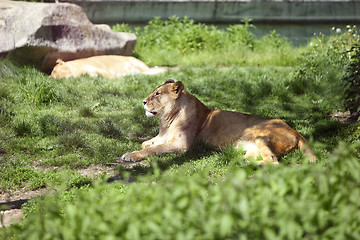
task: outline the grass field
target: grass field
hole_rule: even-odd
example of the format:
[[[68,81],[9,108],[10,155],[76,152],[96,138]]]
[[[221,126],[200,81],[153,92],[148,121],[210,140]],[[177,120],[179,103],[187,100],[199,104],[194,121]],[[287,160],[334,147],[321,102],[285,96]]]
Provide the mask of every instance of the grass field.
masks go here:
[[[83,77],[66,79],[53,79],[30,67],[19,67],[6,60],[0,61],[0,191],[4,193],[43,188],[49,189],[50,193],[43,197],[32,200],[23,206],[25,217],[21,224],[0,230],[0,237],[13,239],[360,239],[359,200],[360,196],[359,125],[343,123],[329,116],[336,111],[345,111],[344,102],[345,83],[341,81],[351,58],[346,54],[356,39],[350,34],[314,37],[310,46],[295,48],[282,37],[273,32],[261,39],[257,39],[248,31],[252,24],[235,25],[223,30],[194,23],[190,20],[173,18],[167,21],[155,19],[142,29],[131,29],[125,25],[118,25],[113,29],[137,32],[138,40],[134,55],[151,65],[179,66],[157,76],[134,75],[113,79]],[[143,138],[149,138],[157,135],[158,125],[157,119],[145,117],[141,101],[156,87],[169,78],[182,81],[186,89],[209,107],[243,112],[265,117],[282,119],[308,139],[319,161],[310,165],[298,151],[282,157],[278,166],[246,165],[242,153],[230,147],[220,150],[198,143],[187,153],[148,157],[143,163],[130,169],[113,164],[123,153],[139,149]],[[93,166],[111,167],[117,176],[102,174],[92,177],[81,175],[79,171]]]

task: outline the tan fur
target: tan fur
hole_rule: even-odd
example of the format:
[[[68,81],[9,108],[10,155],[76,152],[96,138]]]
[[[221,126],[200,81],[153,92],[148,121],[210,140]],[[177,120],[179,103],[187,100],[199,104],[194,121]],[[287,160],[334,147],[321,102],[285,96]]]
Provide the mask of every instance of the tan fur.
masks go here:
[[[57,60],[56,64],[51,74],[51,77],[56,78],[61,78],[78,77],[85,74],[94,77],[101,75],[107,78],[111,78],[118,77],[130,74],[136,74],[140,73],[147,74],[157,74],[165,71],[161,68],[149,68],[146,64],[139,60],[133,57],[122,56],[112,55],[105,55],[103,56],[97,56],[86,58],[65,62],[61,60]]]
[[[185,151],[187,151],[197,138],[216,147],[221,147],[229,145],[234,145],[242,148],[246,151],[245,158],[251,157],[255,158],[260,154],[262,159],[258,164],[263,164],[267,162],[278,163],[278,157],[296,149],[300,149],[309,159],[312,163],[316,159],[312,151],[307,145],[306,140],[295,130],[290,127],[280,119],[267,119],[242,113],[220,110],[214,110],[207,107],[196,98],[185,90],[181,81],[176,82],[169,80],[162,85],[154,90],[144,101],[144,106],[147,116],[157,116],[160,120],[160,132],[156,137],[142,143],[142,150],[124,154],[120,159],[124,161],[138,161],[143,159],[149,155]]]

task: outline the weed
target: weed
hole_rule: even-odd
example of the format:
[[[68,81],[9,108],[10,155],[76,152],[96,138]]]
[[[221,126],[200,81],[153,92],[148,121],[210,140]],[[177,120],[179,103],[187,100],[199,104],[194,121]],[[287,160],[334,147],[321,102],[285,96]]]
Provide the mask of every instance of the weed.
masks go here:
[[[172,17],[167,20],[162,20],[159,18],[152,19],[144,28],[137,28],[133,29],[123,24],[114,26],[112,30],[119,31],[129,31],[137,34],[138,39],[134,54],[146,63],[150,65],[167,65],[194,66],[198,67],[211,66],[254,65],[258,64],[271,65],[293,65],[297,52],[291,49],[291,45],[283,38],[274,32],[260,41],[256,39],[250,30],[255,27],[251,23],[251,19],[244,19],[242,24],[232,25],[222,29],[214,26],[197,23],[187,18],[180,19],[176,17]],[[152,54],[156,51],[156,55]]]
[[[112,120],[109,118],[104,118],[106,119],[101,119],[98,124],[99,128],[99,133],[107,137],[114,138],[121,138],[123,134],[122,133],[119,128],[120,127],[116,127]]]
[[[38,123],[40,127],[41,133],[42,131],[43,136],[56,136],[62,133],[67,130],[71,126],[71,122],[62,119],[53,115],[47,114],[46,114],[38,118]]]
[[[62,152],[66,152],[71,151],[78,149],[82,149],[87,147],[88,145],[86,139],[81,131],[76,131],[74,132],[66,132],[59,136],[58,141],[58,145],[59,145]]]
[[[344,81],[346,85],[345,96],[345,107],[352,113],[354,113],[358,115],[360,114],[360,73],[359,69],[360,63],[360,45],[356,44],[349,50],[350,56],[350,62],[347,67],[346,72],[342,78],[342,81]]]
[[[249,47],[250,49],[254,49],[255,42],[255,38],[253,34],[251,33],[250,29],[255,27],[250,23],[252,19],[245,19],[243,20],[244,24],[242,25],[239,24],[235,25],[230,25],[226,30],[229,40],[228,40],[230,44],[236,43],[242,45]]]
[[[25,70],[25,74],[20,75],[19,81],[21,90],[20,94],[21,98],[24,102],[28,102],[35,105],[48,104],[59,100],[60,96],[55,89],[54,79],[50,79],[39,73],[34,69]]]
[[[82,117],[95,117],[95,115],[92,109],[88,107],[84,106],[81,106],[79,109],[79,115]]]
[[[22,120],[22,121],[15,123],[14,124],[13,129],[15,132],[17,136],[21,137],[25,136],[30,135],[33,131],[31,124],[25,120]]]
[[[18,71],[18,67],[9,60],[5,59],[1,61],[0,62],[0,77],[13,77],[17,75],[16,72]]]

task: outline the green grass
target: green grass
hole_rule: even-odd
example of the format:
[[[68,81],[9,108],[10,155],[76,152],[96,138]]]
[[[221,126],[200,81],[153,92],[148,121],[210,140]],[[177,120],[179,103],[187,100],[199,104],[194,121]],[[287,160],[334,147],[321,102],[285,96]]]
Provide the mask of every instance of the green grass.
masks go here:
[[[0,192],[9,192],[20,189],[48,188],[57,190],[48,196],[28,202],[25,207],[26,216],[23,224],[4,230],[0,228],[0,236],[11,236],[15,239],[146,239],[329,239],[358,239],[360,222],[352,213],[359,209],[359,136],[358,125],[344,124],[329,117],[331,113],[344,109],[344,83],[340,81],[349,58],[344,54],[350,47],[344,36],[317,37],[312,40],[318,46],[296,48],[274,32],[259,40],[249,33],[250,23],[232,26],[223,30],[203,25],[197,25],[189,19],[173,19],[167,21],[155,20],[143,29],[134,30],[122,25],[115,26],[117,30],[137,31],[138,39],[135,54],[149,65],[175,65],[181,67],[156,76],[135,75],[112,79],[83,77],[64,79],[53,79],[30,67],[19,67],[6,60],[0,62]],[[141,141],[137,136],[150,138],[158,133],[158,120],[145,116],[142,104],[143,99],[168,78],[183,81],[186,89],[209,107],[248,113],[265,117],[281,118],[308,139],[318,159],[317,163],[309,165],[300,152],[293,152],[281,158],[279,165],[261,167],[245,164],[242,152],[229,147],[221,151],[200,143],[195,144],[188,152],[149,157],[144,161],[151,166],[137,166],[130,170],[113,164],[123,153],[140,149]],[[92,178],[82,176],[76,171],[91,165],[112,165],[118,175],[114,177],[104,176]]]

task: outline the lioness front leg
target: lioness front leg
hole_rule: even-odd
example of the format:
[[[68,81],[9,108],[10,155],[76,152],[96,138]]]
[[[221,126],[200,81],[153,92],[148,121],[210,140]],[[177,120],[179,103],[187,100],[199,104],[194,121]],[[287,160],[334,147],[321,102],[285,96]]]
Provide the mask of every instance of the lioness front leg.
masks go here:
[[[181,145],[181,146],[173,144],[165,143],[167,144],[163,144],[142,149],[143,150],[126,153],[121,156],[120,160],[124,161],[133,162],[139,161],[144,159],[148,156],[150,155],[154,155],[166,153],[170,153],[186,151],[188,147]]]

